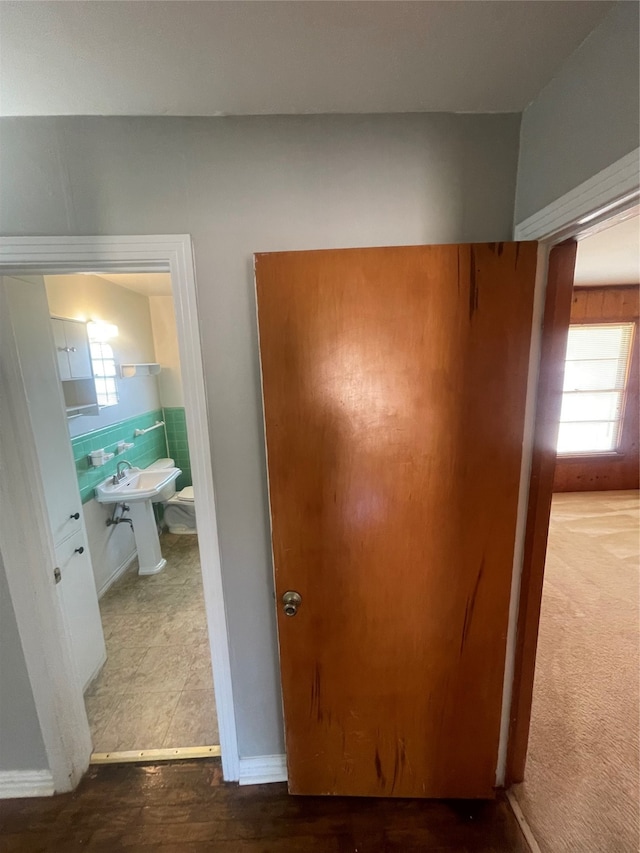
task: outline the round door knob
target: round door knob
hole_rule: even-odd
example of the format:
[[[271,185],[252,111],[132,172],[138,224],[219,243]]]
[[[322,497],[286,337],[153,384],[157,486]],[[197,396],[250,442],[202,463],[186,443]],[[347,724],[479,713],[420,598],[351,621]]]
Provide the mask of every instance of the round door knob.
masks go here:
[[[80,516],[80,514],[81,513],[77,512],[70,515],[70,519],[77,520],[79,520]]]
[[[85,547],[81,546],[75,549],[75,553],[82,554],[83,554],[85,549],[83,548]]]
[[[301,605],[302,599],[299,593],[295,591],[287,591],[282,595],[283,609],[286,616],[295,616],[300,605]]]

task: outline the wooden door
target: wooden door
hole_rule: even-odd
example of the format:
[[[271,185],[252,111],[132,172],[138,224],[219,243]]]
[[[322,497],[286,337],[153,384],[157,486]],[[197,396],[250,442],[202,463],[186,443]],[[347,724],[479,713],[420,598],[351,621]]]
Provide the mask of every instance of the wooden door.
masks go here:
[[[491,797],[495,783],[537,251],[535,242],[278,253],[255,256],[277,607],[289,781],[291,793],[428,797]],[[295,616],[285,616],[281,597],[291,589],[303,598]]]

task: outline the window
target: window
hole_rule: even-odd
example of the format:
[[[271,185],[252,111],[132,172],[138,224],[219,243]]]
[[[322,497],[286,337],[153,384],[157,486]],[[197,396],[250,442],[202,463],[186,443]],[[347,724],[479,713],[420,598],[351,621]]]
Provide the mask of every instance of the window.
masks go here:
[[[583,454],[613,452],[619,446],[622,421],[626,381],[634,327],[634,323],[570,325],[565,368],[563,396],[557,450],[559,454]]]
[[[116,381],[116,368],[113,350],[110,344],[93,340],[90,345],[91,349],[91,355],[97,398],[97,402],[100,407],[105,407],[117,404],[119,399]]]

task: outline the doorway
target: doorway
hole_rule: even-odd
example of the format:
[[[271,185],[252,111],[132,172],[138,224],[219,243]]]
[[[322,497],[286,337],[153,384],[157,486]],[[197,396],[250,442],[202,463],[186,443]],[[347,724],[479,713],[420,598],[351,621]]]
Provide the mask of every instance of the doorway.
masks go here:
[[[553,496],[545,563],[528,754],[523,781],[513,789],[538,844],[549,853],[570,849],[633,849],[637,844],[639,830],[637,805],[640,788],[638,775],[638,585],[639,581],[638,344],[640,260],[638,215],[608,224],[578,242],[553,485]]]
[[[220,571],[206,410],[190,237],[181,236],[132,238],[62,238],[3,240],[3,272],[12,273],[26,269],[30,275],[48,273],[68,275],[89,269],[105,274],[124,272],[169,274],[174,288],[174,303],[187,418],[186,424],[197,503],[197,516],[206,522],[199,525],[198,536],[202,565],[202,583],[216,693],[223,771],[227,780],[238,779],[238,757],[229,666],[226,623]],[[29,472],[31,489],[14,489],[14,511],[3,528],[9,557],[6,570],[28,667],[39,673],[35,680],[43,734],[54,787],[60,792],[74,787],[89,763],[91,740],[79,680],[70,665],[68,639],[56,618],[56,588],[49,585],[55,562],[51,532],[47,533],[48,522],[44,516],[41,472]],[[23,435],[19,454],[10,461],[16,472],[23,470],[27,460],[36,456],[28,451],[30,438],[24,386],[8,372],[4,374],[6,397],[12,404],[12,418]],[[20,565],[21,524],[25,515],[30,514],[39,532],[29,544],[40,556]],[[4,364],[10,368],[18,358],[9,336],[4,336]],[[43,594],[35,600],[30,593],[32,584],[42,588]],[[51,657],[51,666],[44,664]]]
[[[93,742],[92,762],[115,762],[133,758],[220,754],[199,554],[195,503],[171,280],[169,273],[132,274],[84,272],[67,275],[47,275],[43,278],[56,341],[60,376],[67,407],[67,421],[107,654],[106,663],[85,687],[84,696]],[[137,547],[139,529],[147,520],[136,516],[133,499],[101,503],[95,487],[131,468],[151,471],[178,470],[178,476],[152,504],[159,536],[159,561],[147,566]],[[69,378],[66,341],[73,335],[73,360],[87,350],[86,364],[73,365],[76,372],[93,378],[93,386],[85,389],[97,399],[78,400],[77,385],[88,380]]]

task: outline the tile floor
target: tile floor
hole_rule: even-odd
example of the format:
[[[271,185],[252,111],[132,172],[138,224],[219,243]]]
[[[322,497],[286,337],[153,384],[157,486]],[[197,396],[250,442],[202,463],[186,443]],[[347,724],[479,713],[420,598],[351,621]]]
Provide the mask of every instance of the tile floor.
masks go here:
[[[159,575],[140,577],[137,573],[137,561],[99,600],[108,657],[103,670],[86,692],[85,698],[95,752],[103,752],[213,745],[219,742],[202,588],[197,535],[161,535],[161,547],[168,564]]]

